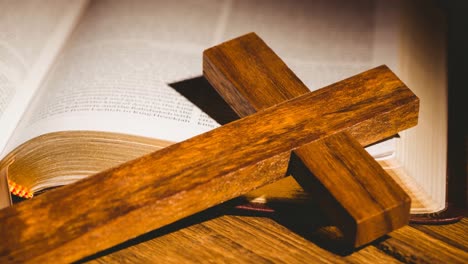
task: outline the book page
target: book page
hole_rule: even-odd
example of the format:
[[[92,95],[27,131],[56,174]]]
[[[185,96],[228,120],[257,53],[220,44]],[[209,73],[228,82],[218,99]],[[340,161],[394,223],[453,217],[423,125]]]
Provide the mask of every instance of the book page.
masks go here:
[[[0,129],[0,154],[21,116],[39,84],[71,29],[86,1],[59,1],[55,0],[39,1],[16,1],[0,0]]]
[[[233,12],[228,19],[225,35],[220,39],[229,39],[240,35],[250,30],[258,33],[301,79],[312,91],[374,67],[385,64],[392,69],[397,67],[396,55],[398,51],[398,27],[395,21],[397,15],[395,5],[384,1],[369,1],[294,1],[294,5],[287,1],[258,1],[254,4],[248,1],[234,1],[231,8]]]
[[[218,124],[168,84],[202,76],[202,54],[203,50],[223,41],[254,31],[268,43],[312,90],[316,89],[381,64],[389,64],[376,54],[376,33],[379,25],[375,16],[377,8],[375,1],[337,1],[297,1],[292,4],[288,1],[178,1],[173,3],[165,1],[93,1],[41,90],[25,118],[11,148],[29,139],[44,133],[63,130],[97,130],[132,134],[172,141],[180,141],[218,126]]]
[[[436,212],[446,208],[447,172],[447,146],[448,107],[447,98],[447,51],[446,20],[443,10],[434,5],[428,4],[422,8],[418,2],[405,2],[402,17],[402,29],[401,70],[400,75],[402,79],[420,99],[418,125],[401,133],[401,140],[396,148],[397,159],[405,169],[408,174],[428,193],[433,202],[432,206],[418,213]]]

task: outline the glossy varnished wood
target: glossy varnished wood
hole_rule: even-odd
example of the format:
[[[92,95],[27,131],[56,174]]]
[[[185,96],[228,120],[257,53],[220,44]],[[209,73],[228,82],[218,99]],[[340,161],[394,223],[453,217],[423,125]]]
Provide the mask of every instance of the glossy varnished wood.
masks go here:
[[[409,197],[403,190],[350,135],[361,129],[370,130],[370,124],[362,127],[350,126],[348,131],[339,132],[325,139],[300,147],[294,151],[298,162],[292,165],[293,175],[304,189],[312,193],[312,197],[321,204],[322,208],[345,234],[350,243],[356,246],[360,246],[407,224],[409,219],[410,201]],[[260,111],[309,92],[310,91],[276,54],[253,32],[204,51],[204,75],[218,92],[241,117]],[[363,144],[368,144],[414,125],[415,119],[408,122],[398,116],[388,116],[379,120],[380,116],[373,119],[373,123],[378,122],[389,125],[384,132],[376,130],[374,134],[359,135],[358,139]],[[379,71],[386,77],[374,83],[375,89],[386,82],[405,86],[385,65],[374,70]],[[343,97],[324,97],[320,100],[341,104],[349,99],[359,101],[360,93],[356,91],[348,91],[347,99]],[[345,119],[349,110],[341,110],[341,114]],[[412,116],[418,112],[411,112]]]
[[[126,163],[73,184],[56,189],[14,206],[0,211],[0,262],[70,262],[110,247],[240,195],[285,176],[291,150],[346,130],[362,142],[388,135],[404,126],[416,123],[418,103],[416,96],[389,72],[381,67],[361,74],[313,93],[309,93],[201,135]],[[330,102],[326,98],[340,98]]]

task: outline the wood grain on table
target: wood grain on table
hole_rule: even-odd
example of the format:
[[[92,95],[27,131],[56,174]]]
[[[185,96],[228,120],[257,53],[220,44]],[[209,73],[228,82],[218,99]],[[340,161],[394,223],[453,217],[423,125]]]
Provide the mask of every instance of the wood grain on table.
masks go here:
[[[273,214],[241,215],[236,211],[222,207],[206,211],[161,229],[156,230],[143,236],[81,261],[92,263],[215,263],[404,263],[468,263],[468,219],[464,218],[461,222],[455,224],[434,226],[418,225],[406,226],[391,233],[383,238],[357,250],[348,250],[339,246],[339,241],[325,241],[323,235],[329,227],[312,228],[307,231],[304,224],[298,229],[304,217],[298,212],[283,216]],[[302,212],[309,215],[307,219],[319,218],[318,212]]]

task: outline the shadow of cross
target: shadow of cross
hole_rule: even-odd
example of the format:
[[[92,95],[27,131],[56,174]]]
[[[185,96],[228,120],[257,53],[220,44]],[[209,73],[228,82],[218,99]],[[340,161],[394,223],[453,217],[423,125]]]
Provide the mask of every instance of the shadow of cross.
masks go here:
[[[400,130],[415,125],[417,119],[418,103],[416,97],[410,98],[413,102],[404,115],[386,115],[369,107],[379,100],[383,90],[394,89],[393,93],[399,93],[406,86],[384,65],[372,70],[317,91],[317,99],[328,102],[324,105],[323,115],[328,115],[347,124],[338,129],[331,124],[317,122],[316,130],[310,132],[321,134],[325,131],[332,131],[326,136],[293,150],[293,158],[289,168],[292,175],[305,190],[310,192],[321,208],[342,232],[346,242],[356,247],[366,244],[389,232],[408,224],[410,205],[410,198],[404,191],[361,146],[376,142],[394,134]],[[224,99],[241,118],[311,92],[273,51],[253,32],[203,51],[203,71],[206,78]],[[396,108],[404,105],[409,98],[389,102]],[[326,89],[341,90],[330,96]],[[349,89],[360,85],[363,87],[353,89]]]
[[[408,196],[375,162],[361,147],[392,135],[417,123],[418,99],[386,66],[378,67],[314,92],[309,92],[300,81],[270,49],[253,33],[207,50],[204,54],[204,73],[211,83],[224,94],[227,101],[236,108],[237,113],[245,117],[184,141],[135,159],[72,184],[52,190],[30,200],[0,210],[0,236],[6,243],[0,243],[0,263],[47,262],[72,262],[93,254],[249,192],[286,176],[292,151],[301,161],[300,172],[293,174],[306,189],[310,190],[353,245],[359,246],[407,223],[410,203]]]

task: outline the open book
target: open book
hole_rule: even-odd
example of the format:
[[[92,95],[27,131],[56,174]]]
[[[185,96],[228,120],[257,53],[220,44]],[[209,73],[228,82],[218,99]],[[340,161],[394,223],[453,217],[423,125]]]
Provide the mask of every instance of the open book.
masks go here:
[[[50,1],[0,1],[0,172],[6,173],[13,193],[27,197],[46,189],[71,183],[120,163],[212,129],[224,122],[212,118],[190,95],[204,96],[195,90],[206,84],[201,77],[203,50],[226,40],[254,31],[266,41],[312,91],[381,64],[386,64],[414,91],[421,101],[419,126],[367,149],[413,197],[412,213],[437,212],[445,207],[447,118],[444,33],[442,18],[430,7],[427,13],[395,1],[204,1]],[[285,199],[303,199],[305,195],[290,176],[274,185],[260,189],[248,195],[249,199],[262,202]]]

